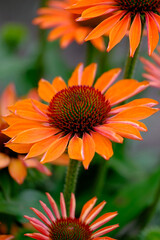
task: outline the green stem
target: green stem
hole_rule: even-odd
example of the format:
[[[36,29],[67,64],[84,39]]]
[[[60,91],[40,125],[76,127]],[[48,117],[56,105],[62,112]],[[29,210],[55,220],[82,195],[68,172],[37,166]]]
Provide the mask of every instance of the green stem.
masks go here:
[[[71,193],[74,193],[75,191],[77,182],[78,174],[80,166],[80,161],[76,160],[70,159],[70,162],[68,167],[65,181],[64,190],[64,196],[66,204],[67,211],[69,211],[70,203]]]

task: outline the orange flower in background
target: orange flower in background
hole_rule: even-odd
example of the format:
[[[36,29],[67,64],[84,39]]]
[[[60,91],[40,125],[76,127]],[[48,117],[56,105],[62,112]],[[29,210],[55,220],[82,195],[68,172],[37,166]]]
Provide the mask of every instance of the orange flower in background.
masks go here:
[[[145,73],[141,75],[149,81],[151,86],[158,88],[160,88],[160,47],[158,47],[157,49],[158,51],[158,55],[157,53],[153,53],[151,57],[153,59],[154,63],[146,59],[141,57],[142,58],[140,58],[143,64],[144,64],[144,68],[146,72],[147,73]]]
[[[27,168],[35,168],[39,171],[47,175],[51,175],[51,173],[48,168],[44,167],[46,166],[41,165],[37,159],[30,159],[29,161],[25,161],[23,160],[24,156],[23,155],[19,155],[15,152],[11,150],[7,147],[5,147],[4,143],[5,143],[11,139],[1,132],[4,128],[8,127],[8,124],[3,120],[2,116],[8,115],[9,112],[7,108],[15,103],[17,98],[16,97],[15,89],[13,84],[10,84],[4,91],[1,96],[0,101],[0,169],[2,169],[8,167],[8,170],[10,175],[17,183],[22,184],[24,180],[27,175]],[[37,96],[33,90],[29,93],[29,97],[35,96],[33,97]]]
[[[61,239],[78,240],[76,239],[83,240],[103,240],[101,239],[110,240],[116,240],[109,237],[101,237],[104,235],[120,226],[117,224],[101,228],[101,226],[108,222],[115,217],[119,213],[113,212],[106,213],[93,222],[92,222],[95,218],[102,210],[106,203],[105,201],[102,202],[95,207],[94,206],[98,198],[95,197],[88,201],[83,207],[79,218],[75,218],[75,212],[76,202],[74,194],[71,194],[69,216],[67,217],[65,202],[63,194],[61,192],[60,199],[60,203],[62,218],[56,204],[56,203],[49,193],[46,193],[52,209],[53,214],[46,204],[40,201],[40,203],[48,218],[38,210],[34,208],[31,208],[36,215],[41,219],[41,221],[33,217],[24,216],[28,219],[35,229],[41,233],[36,233],[24,234],[27,236],[39,240],[48,240],[52,239],[56,240]]]
[[[0,235],[0,240],[9,240],[14,239],[14,236],[10,235]]]
[[[123,105],[114,108],[114,106],[135,95],[143,90],[149,85],[147,81],[139,82],[133,79],[124,79],[119,81],[110,87],[120,72],[119,68],[108,71],[103,74],[97,79],[96,83],[92,87],[95,77],[97,64],[93,63],[83,69],[83,65],[81,62],[74,71],[68,82],[68,87],[61,77],[54,78],[52,84],[42,78],[39,83],[38,91],[41,99],[48,103],[44,104],[38,101],[29,99],[18,101],[15,105],[10,107],[11,114],[5,118],[10,127],[2,132],[12,138],[8,143],[7,146],[16,152],[27,153],[26,159],[42,155],[41,163],[49,162],[55,160],[63,154],[67,148],[70,159],[82,160],[83,166],[87,169],[96,152],[104,158],[108,160],[113,154],[111,141],[122,143],[124,137],[142,141],[142,138],[139,131],[147,131],[146,125],[138,121],[148,117],[158,111],[158,109],[151,108],[159,102],[148,98],[137,99]]]
[[[63,48],[67,47],[68,45],[74,41],[75,41],[79,44],[85,43],[84,42],[85,38],[93,28],[92,25],[94,24],[93,21],[89,21],[84,24],[75,22],[75,18],[80,17],[80,14],[73,14],[65,9],[78,1],[76,0],[70,0],[56,1],[52,0],[48,2],[47,7],[42,8],[38,9],[38,14],[39,16],[33,20],[33,23],[40,26],[40,28],[44,29],[53,28],[49,34],[48,37],[48,41],[53,41],[60,38],[60,46]],[[99,38],[91,40],[91,42],[95,47],[101,51],[105,51],[105,46],[104,41],[102,37],[99,37]]]
[[[71,7],[76,13],[78,11],[82,13],[80,20],[87,20],[96,17],[102,16],[110,10],[110,15],[104,20],[93,29],[87,37],[86,40],[95,39],[103,35],[107,32],[109,32],[109,44],[107,50],[109,51],[117,44],[118,44],[125,35],[129,28],[130,53],[132,57],[140,42],[142,29],[142,25],[145,21],[146,23],[148,39],[148,51],[149,55],[151,55],[158,43],[159,38],[160,22],[160,0],[86,0],[80,0]]]

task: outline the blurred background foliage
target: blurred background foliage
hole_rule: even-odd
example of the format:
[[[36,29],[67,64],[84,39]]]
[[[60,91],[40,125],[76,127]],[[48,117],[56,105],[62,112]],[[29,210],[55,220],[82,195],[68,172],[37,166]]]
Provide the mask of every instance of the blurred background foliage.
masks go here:
[[[160,185],[160,157],[159,144],[160,140],[159,135],[159,118],[158,114],[145,121],[149,131],[143,135],[144,142],[125,140],[124,146],[116,144],[114,146],[114,156],[107,162],[97,154],[86,172],[81,166],[76,193],[77,203],[77,217],[85,201],[96,195],[99,202],[105,199],[108,203],[102,212],[118,210],[119,214],[111,223],[119,223],[121,227],[109,235],[112,237],[125,240],[160,240],[160,203],[159,199]],[[87,49],[89,44],[79,46],[74,43],[65,50],[60,49],[58,41],[48,43],[46,40],[46,32],[38,29],[37,27],[32,25],[31,21],[36,15],[36,9],[46,1],[35,0],[37,1],[28,0],[26,1],[17,0],[0,1],[0,89],[1,93],[11,81],[15,84],[18,96],[26,95],[31,88],[36,87],[40,78],[44,78],[50,81],[56,76],[60,75],[67,81],[75,66],[81,61],[85,62]],[[27,225],[23,215],[33,215],[29,208],[32,207],[40,208],[39,200],[47,202],[45,192],[50,192],[56,201],[59,203],[59,194],[63,189],[66,167],[58,166],[47,164],[53,174],[49,177],[42,174],[33,169],[29,169],[27,177],[22,185],[18,185],[9,175],[7,169],[0,170],[0,223],[0,233],[14,233],[16,239],[28,239],[22,235],[26,232],[34,231]],[[92,53],[92,60],[99,64],[97,76],[101,72],[116,67],[120,67],[124,69],[125,59],[127,55],[128,43],[127,37],[116,47],[109,53],[99,53],[95,48]],[[143,97],[152,97],[158,101],[159,95],[158,89],[150,89],[143,92]],[[142,65],[139,60],[134,77],[141,82],[142,75],[143,70]],[[144,39],[141,50],[140,55],[148,58],[146,54],[146,43]],[[105,173],[105,179],[101,177]]]

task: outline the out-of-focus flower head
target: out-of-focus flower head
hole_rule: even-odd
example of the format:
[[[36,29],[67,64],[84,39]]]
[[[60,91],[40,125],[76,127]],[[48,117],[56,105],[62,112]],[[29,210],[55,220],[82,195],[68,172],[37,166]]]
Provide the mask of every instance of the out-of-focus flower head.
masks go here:
[[[102,236],[115,229],[120,225],[116,224],[102,228],[100,228],[101,226],[108,222],[117,215],[117,212],[112,212],[106,213],[93,222],[92,222],[95,218],[100,212],[102,210],[106,203],[105,201],[102,202],[95,207],[94,206],[98,198],[95,197],[88,201],[83,207],[79,218],[75,218],[75,212],[76,202],[74,194],[71,194],[70,207],[69,217],[67,215],[64,197],[61,192],[60,198],[61,216],[56,203],[49,193],[46,193],[52,209],[52,211],[48,208],[46,204],[40,201],[40,203],[48,218],[42,213],[38,210],[34,208],[31,208],[34,212],[41,220],[41,221],[33,217],[25,216],[26,220],[27,218],[37,231],[41,232],[39,233],[24,234],[27,236],[39,240],[49,240],[53,239],[56,240],[60,239],[81,240],[116,240],[109,237]],[[97,230],[99,228],[101,229]]]
[[[7,147],[5,145],[6,142],[10,140],[10,138],[4,134],[3,135],[2,130],[8,127],[8,123],[4,120],[5,118],[9,113],[8,107],[14,105],[17,99],[14,85],[10,84],[3,92],[1,95],[0,100],[0,169],[2,169],[8,167],[8,170],[10,175],[17,183],[22,184],[24,180],[27,175],[27,168],[35,168],[39,171],[47,175],[51,175],[51,173],[48,168],[40,164],[38,160],[34,158],[27,161],[24,161],[24,155],[18,154]],[[29,96],[34,98],[38,100],[38,96],[35,91],[36,90],[32,90],[29,94]]]
[[[63,48],[67,47],[68,45],[74,41],[75,41],[79,44],[85,43],[84,42],[85,38],[93,28],[94,25],[95,27],[95,22],[94,20],[90,20],[84,23],[79,23],[74,20],[79,17],[80,17],[80,14],[74,14],[66,10],[66,8],[77,2],[77,0],[68,0],[58,1],[52,0],[47,3],[47,7],[42,8],[38,9],[38,14],[39,16],[34,19],[33,23],[38,25],[43,29],[54,28],[50,32],[48,36],[48,41],[53,41],[60,38],[60,46]],[[91,40],[91,42],[95,47],[101,51],[105,51],[105,46],[104,41],[102,37],[99,37],[99,38]]]
[[[128,29],[129,29],[130,52],[130,56],[133,56],[140,42],[142,29],[142,25],[146,23],[148,39],[148,51],[149,55],[151,55],[158,43],[159,38],[160,24],[160,0],[86,0],[79,0],[70,8],[73,12],[77,12],[82,13],[80,19],[78,20],[83,21],[97,17],[105,15],[109,13],[101,23],[97,23],[97,25],[89,34],[86,39],[87,40],[95,39],[103,35],[107,32],[109,32],[109,44],[107,50],[109,51],[117,44],[118,44],[125,35]]]
[[[142,57],[141,58],[142,63],[144,64],[144,68],[146,72],[147,73],[143,73],[142,76],[147,79],[150,83],[151,86],[158,88],[160,88],[160,46],[158,47],[157,48],[158,53],[152,53],[151,57],[154,62],[152,62]]]
[[[108,71],[101,75],[93,85],[95,77],[97,65],[94,63],[84,68],[81,62],[76,68],[70,78],[67,86],[64,80],[60,77],[54,78],[52,84],[43,79],[40,80],[38,89],[39,95],[47,104],[42,103],[38,101],[28,99],[17,102],[15,105],[10,107],[11,114],[5,118],[10,127],[2,132],[12,138],[7,146],[13,150],[19,152],[28,153],[25,159],[42,155],[41,163],[49,162],[55,160],[61,156],[67,148],[70,159],[81,160],[86,170],[87,169],[96,152],[107,160],[113,155],[112,145],[111,141],[122,143],[124,137],[136,140],[143,140],[139,131],[147,131],[147,127],[139,120],[147,118],[159,110],[151,107],[157,105],[157,101],[148,98],[136,99],[128,103],[115,107],[115,105],[120,103],[142,91],[149,85],[147,81],[139,82],[133,79],[124,79],[119,81],[112,86],[110,85],[114,82],[121,70],[118,68]]]

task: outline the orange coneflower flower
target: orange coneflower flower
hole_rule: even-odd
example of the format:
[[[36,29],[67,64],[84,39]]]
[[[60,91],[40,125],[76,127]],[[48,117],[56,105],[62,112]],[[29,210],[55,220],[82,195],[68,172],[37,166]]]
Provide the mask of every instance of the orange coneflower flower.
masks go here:
[[[47,175],[51,175],[51,173],[47,167],[41,165],[37,159],[31,159],[27,162],[23,160],[24,156],[23,155],[19,155],[4,145],[6,141],[10,140],[11,139],[1,132],[4,129],[8,126],[7,122],[4,121],[2,117],[9,113],[8,109],[8,106],[13,105],[16,101],[16,96],[15,89],[13,84],[10,84],[4,91],[1,96],[0,101],[0,169],[2,169],[8,167],[8,170],[10,175],[17,183],[22,184],[27,174],[27,168],[35,168],[41,172]],[[35,94],[35,91],[31,91],[29,94],[30,97],[35,96],[39,96]]]
[[[52,0],[48,2],[47,7],[42,8],[38,9],[38,14],[41,16],[39,16],[33,20],[33,24],[38,24],[42,29],[55,28],[49,33],[48,38],[48,40],[51,41],[61,38],[60,42],[60,46],[63,48],[67,47],[67,46],[75,40],[78,44],[80,44],[84,43],[85,38],[93,28],[93,21],[89,21],[84,24],[75,22],[75,18],[80,17],[80,14],[74,14],[66,10],[66,8],[77,2],[77,0],[64,0],[60,2],[58,1]],[[91,42],[95,47],[101,51],[105,51],[105,46],[104,41],[102,37],[99,37],[99,38],[91,40]]]
[[[150,62],[150,61],[146,59],[141,57],[141,60],[144,65],[144,69],[146,70],[146,73],[142,74],[144,78],[145,78],[149,81],[151,86],[158,88],[160,88],[160,54],[159,56],[160,52],[160,47],[158,47],[157,50],[158,50],[158,54],[154,53],[153,53],[151,57],[154,61],[156,63]]]
[[[80,0],[71,7],[76,10],[79,10],[82,14],[80,20],[86,20],[106,14],[109,10],[112,15],[108,17],[104,20],[95,28],[91,32],[87,37],[86,40],[96,39],[96,38],[101,36],[110,30],[109,37],[109,44],[107,50],[111,50],[116,44],[120,42],[125,35],[129,28],[130,51],[130,55],[133,56],[135,51],[137,48],[140,42],[142,27],[142,23],[146,22],[148,38],[148,51],[150,55],[158,44],[159,36],[158,30],[160,30],[160,0],[86,0]]]
[[[33,217],[25,216],[26,220],[27,218],[37,231],[41,232],[39,233],[24,234],[27,236],[39,240],[48,240],[55,239],[53,240],[63,239],[78,240],[76,239],[83,240],[103,240],[101,239],[110,240],[116,240],[109,237],[100,237],[115,229],[120,226],[117,224],[108,226],[98,230],[97,229],[115,217],[119,213],[113,212],[106,213],[93,222],[94,218],[98,215],[105,205],[107,203],[104,201],[102,202],[95,207],[94,206],[98,198],[95,197],[88,201],[83,207],[79,218],[75,218],[75,210],[76,204],[75,197],[73,193],[71,195],[69,216],[67,217],[65,202],[63,194],[61,193],[60,197],[61,217],[57,206],[54,200],[49,193],[46,193],[52,209],[53,214],[46,204],[41,201],[40,202],[41,205],[48,217],[48,218],[44,215],[38,210],[34,208],[31,208],[34,212],[41,220],[41,221]]]
[[[41,98],[48,103],[47,105],[35,100],[28,99],[17,102],[15,105],[9,108],[12,113],[4,119],[10,124],[9,128],[3,131],[7,135],[12,138],[7,145],[10,148],[15,151],[21,151],[28,152],[26,159],[34,157],[43,154],[41,161],[43,163],[52,161],[61,156],[67,148],[70,159],[81,160],[85,168],[87,169],[96,152],[106,159],[109,159],[113,153],[111,141],[122,143],[124,137],[139,140],[143,140],[139,131],[147,131],[146,126],[138,120],[147,118],[158,110],[151,107],[157,105],[157,101],[151,99],[145,98],[133,100],[129,103],[113,108],[116,105],[131,97],[145,89],[148,85],[148,81],[139,82],[133,79],[124,79],[116,83],[110,87],[120,72],[119,68],[110,70],[99,77],[96,83],[92,86],[94,81],[97,65],[93,63],[83,69],[83,65],[81,62],[76,68],[69,80],[67,85],[61,77],[54,78],[52,84],[43,79],[40,79],[38,91]]]
[[[9,240],[14,239],[14,236],[10,235],[0,235],[0,240]]]

